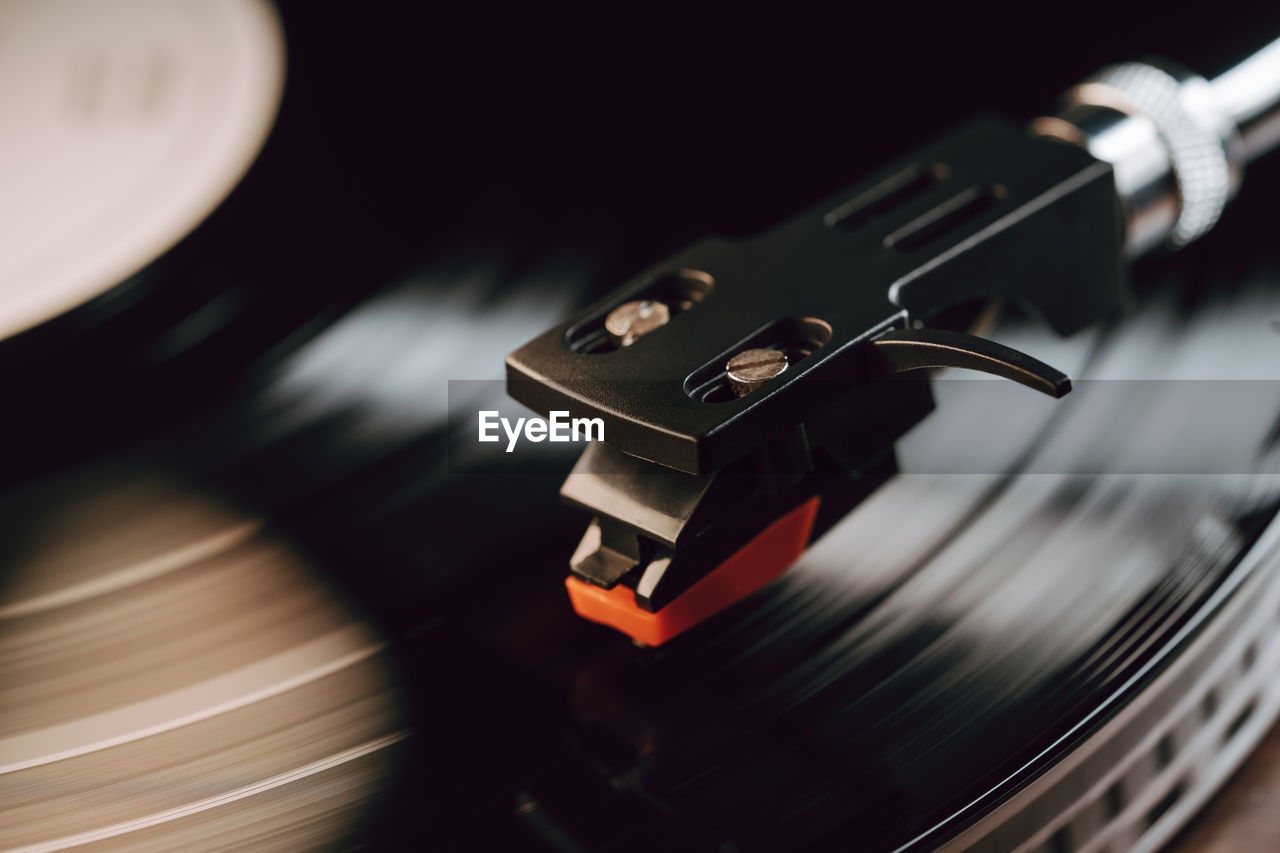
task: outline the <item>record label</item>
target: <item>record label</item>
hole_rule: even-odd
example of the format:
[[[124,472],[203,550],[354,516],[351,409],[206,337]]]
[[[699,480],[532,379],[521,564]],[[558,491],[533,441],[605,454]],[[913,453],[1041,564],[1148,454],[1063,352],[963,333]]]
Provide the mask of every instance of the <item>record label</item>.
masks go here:
[[[274,10],[259,0],[167,2],[160,0],[56,0],[0,4],[0,187],[0,339],[31,328],[89,300],[142,269],[196,227],[235,187],[259,152],[273,124],[284,84],[285,52],[282,31]]]

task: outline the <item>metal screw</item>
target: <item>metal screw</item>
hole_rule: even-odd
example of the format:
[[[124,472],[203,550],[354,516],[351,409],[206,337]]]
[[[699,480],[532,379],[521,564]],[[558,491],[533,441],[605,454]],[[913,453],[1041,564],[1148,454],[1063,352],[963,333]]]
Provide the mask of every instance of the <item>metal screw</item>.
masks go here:
[[[643,336],[666,324],[670,318],[670,311],[667,305],[660,301],[644,299],[627,302],[609,313],[605,321],[605,330],[621,348],[630,346]]]
[[[782,374],[788,368],[788,360],[786,354],[776,349],[758,348],[743,351],[732,357],[726,365],[726,373],[732,388],[736,395],[741,397],[753,391],[767,381]]]

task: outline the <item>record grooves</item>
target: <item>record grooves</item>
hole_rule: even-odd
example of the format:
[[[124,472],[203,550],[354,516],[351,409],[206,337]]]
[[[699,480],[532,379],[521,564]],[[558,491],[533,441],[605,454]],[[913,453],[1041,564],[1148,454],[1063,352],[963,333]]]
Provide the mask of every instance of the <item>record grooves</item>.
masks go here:
[[[1105,322],[1063,338],[1014,303],[982,335],[1064,370],[1076,386],[1062,401],[952,369],[932,375],[933,410],[890,446],[898,470],[843,515],[775,582],[656,648],[578,617],[564,598],[564,578],[585,518],[554,499],[581,446],[489,451],[474,441],[476,411],[507,406],[502,357],[677,245],[725,222],[726,246],[964,114],[985,106],[970,87],[1007,66],[960,44],[987,25],[966,19],[951,36],[886,29],[865,56],[831,51],[844,75],[778,71],[795,104],[772,104],[758,84],[709,96],[695,56],[676,67],[621,68],[644,33],[608,35],[619,55],[589,81],[583,58],[548,40],[473,54],[460,11],[342,13],[320,4],[227,0],[158,12],[150,0],[118,0],[118,21],[185,20],[155,44],[215,46],[215,29],[187,25],[217,15],[284,34],[279,112],[254,155],[191,227],[126,275],[105,277],[64,307],[0,340],[10,450],[0,480],[0,846],[5,849],[762,850],[1192,851],[1181,831],[1280,717],[1280,291],[1271,212],[1280,181],[1276,162],[1259,161],[1218,229],[1189,249],[1134,265],[1133,303]],[[1159,4],[1145,3],[1086,49],[1067,42],[1093,30],[1070,20],[996,106],[1025,113],[1094,56],[1127,57]],[[925,49],[939,70],[898,125],[860,141],[828,104],[856,82],[877,114],[890,115],[892,95],[862,83]],[[136,68],[90,38],[68,72],[83,92],[133,92]],[[618,132],[661,94],[668,128]],[[1161,50],[1197,43],[1172,11]],[[188,66],[153,60],[173,75],[157,91],[183,92]],[[1011,56],[1034,52],[1014,33]]]

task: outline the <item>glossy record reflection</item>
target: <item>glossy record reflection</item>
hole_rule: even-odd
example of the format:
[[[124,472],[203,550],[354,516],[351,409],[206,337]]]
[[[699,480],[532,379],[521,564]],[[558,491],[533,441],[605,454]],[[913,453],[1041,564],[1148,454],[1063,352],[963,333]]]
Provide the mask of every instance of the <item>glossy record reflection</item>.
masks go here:
[[[297,849],[344,838],[360,826],[392,767],[405,732],[395,673],[378,632],[363,622],[317,577],[298,553],[254,521],[160,470],[107,464],[11,493],[4,500],[3,584],[0,588],[0,840],[5,849],[56,850],[92,843],[94,849],[192,849],[214,842],[263,849]]]

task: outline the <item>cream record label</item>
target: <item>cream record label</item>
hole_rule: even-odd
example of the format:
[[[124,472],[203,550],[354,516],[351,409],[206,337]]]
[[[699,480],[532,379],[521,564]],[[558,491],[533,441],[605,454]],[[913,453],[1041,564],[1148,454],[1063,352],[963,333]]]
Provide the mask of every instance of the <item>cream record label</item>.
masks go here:
[[[82,304],[135,273],[177,243],[211,213],[239,182],[260,150],[274,121],[284,84],[285,45],[275,10],[259,0],[193,0],[189,2],[57,0],[0,4],[0,250],[0,338],[13,335]]]

